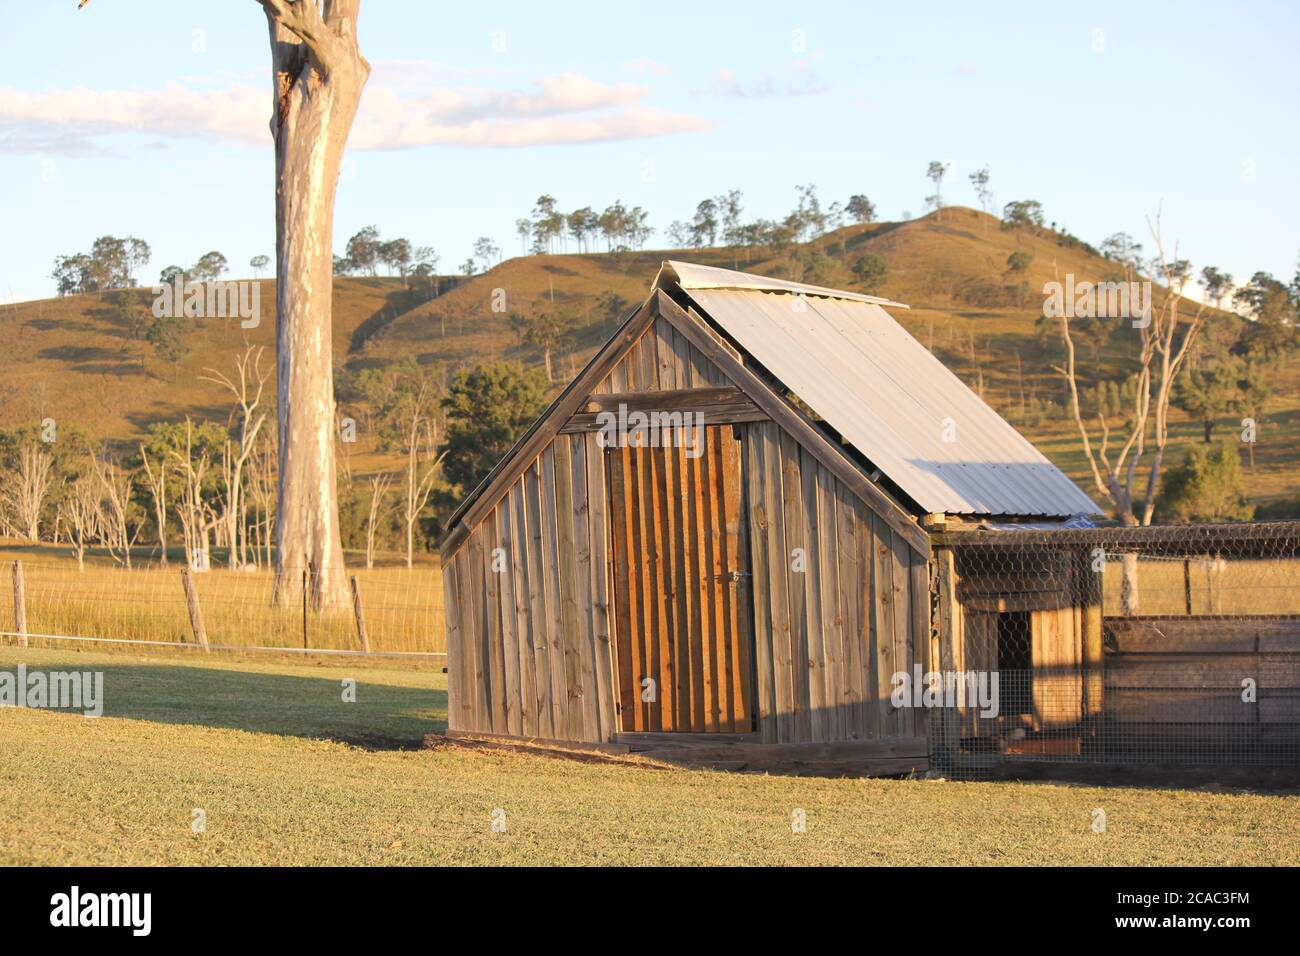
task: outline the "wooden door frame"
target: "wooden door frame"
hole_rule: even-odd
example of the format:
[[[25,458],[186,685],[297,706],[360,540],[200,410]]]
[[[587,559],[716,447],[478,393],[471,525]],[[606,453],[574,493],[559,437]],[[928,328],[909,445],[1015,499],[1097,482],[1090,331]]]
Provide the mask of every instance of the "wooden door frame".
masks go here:
[[[720,422],[710,423],[706,421],[704,428],[731,428],[739,450],[739,528],[737,533],[739,554],[743,555],[750,579],[743,604],[744,618],[738,639],[748,649],[747,664],[743,679],[747,682],[750,726],[744,733],[758,733],[761,729],[759,718],[760,705],[757,672],[757,638],[755,624],[753,573],[753,544],[749,529],[748,450],[750,431],[738,422]],[[606,519],[606,566],[610,647],[611,685],[613,689],[615,734],[637,733],[624,727],[624,704],[620,679],[621,651],[620,616],[617,603],[619,599],[615,567],[616,555],[615,529],[618,523],[612,513],[613,505],[611,456],[621,451],[620,447],[602,448],[602,469],[607,491],[605,497]],[[672,731],[675,737],[703,738],[722,736],[721,732]]]
[[[754,554],[750,531],[749,512],[749,452],[748,445],[751,438],[751,429],[738,424],[732,424],[733,433],[740,449],[739,472],[739,547],[745,559],[749,581],[745,589],[746,598],[743,604],[745,619],[740,637],[749,651],[745,676],[749,689],[750,733],[761,733],[758,667],[754,573]]]

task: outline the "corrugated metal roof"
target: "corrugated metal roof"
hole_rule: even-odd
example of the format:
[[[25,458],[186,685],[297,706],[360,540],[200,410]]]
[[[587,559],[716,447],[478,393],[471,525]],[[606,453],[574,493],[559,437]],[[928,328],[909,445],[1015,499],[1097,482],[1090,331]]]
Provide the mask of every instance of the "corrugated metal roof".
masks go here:
[[[907,305],[879,297],[848,292],[756,275],[715,267],[700,265],[667,259],[663,264],[653,287],[660,287],[666,279],[676,282],[682,289],[725,289],[779,291],[810,296],[830,297],[848,300],[873,303],[906,309]]]
[[[671,261],[656,281],[673,278],[722,328],[927,512],[978,515],[1055,516],[1101,513],[1089,497],[881,308],[880,299]]]

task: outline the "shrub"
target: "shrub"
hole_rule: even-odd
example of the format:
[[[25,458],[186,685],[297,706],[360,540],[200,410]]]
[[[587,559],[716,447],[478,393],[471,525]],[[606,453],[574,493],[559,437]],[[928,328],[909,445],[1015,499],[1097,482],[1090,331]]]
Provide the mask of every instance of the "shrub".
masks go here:
[[[888,264],[882,256],[872,253],[867,253],[856,260],[852,268],[855,277],[867,292],[874,292],[882,287],[888,276]]]
[[[1238,450],[1233,445],[1226,443],[1208,445],[1200,443],[1188,447],[1183,462],[1166,474],[1157,504],[1158,511],[1163,520],[1179,522],[1250,520],[1255,510],[1246,500]]]

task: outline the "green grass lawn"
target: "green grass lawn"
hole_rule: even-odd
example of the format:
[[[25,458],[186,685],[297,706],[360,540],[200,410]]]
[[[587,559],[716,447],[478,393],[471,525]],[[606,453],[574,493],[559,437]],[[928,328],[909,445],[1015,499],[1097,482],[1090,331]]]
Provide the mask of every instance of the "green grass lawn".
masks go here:
[[[421,737],[445,726],[445,677],[435,671],[212,658],[146,657],[0,647],[0,669],[103,670],[106,714],[97,720],[65,712],[0,708],[0,863],[7,864],[884,864],[1300,864],[1300,797],[1291,795],[911,780],[833,780],[654,770],[458,748],[418,749]],[[343,703],[340,681],[357,680],[357,703]],[[791,814],[798,808],[806,813],[806,833],[792,833]],[[1091,832],[1093,809],[1106,811],[1106,833]],[[195,808],[206,813],[206,833],[191,832]],[[493,812],[504,809],[505,832],[492,831]]]

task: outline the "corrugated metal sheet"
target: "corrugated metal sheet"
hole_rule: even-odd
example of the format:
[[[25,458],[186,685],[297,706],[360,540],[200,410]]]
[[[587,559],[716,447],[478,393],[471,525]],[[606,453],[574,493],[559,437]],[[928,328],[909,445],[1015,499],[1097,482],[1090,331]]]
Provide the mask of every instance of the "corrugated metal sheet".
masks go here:
[[[929,513],[978,515],[1057,516],[1101,513],[1089,497],[870,298],[751,276],[727,284],[726,270],[709,269],[699,285],[695,280],[702,267],[669,262],[661,278],[674,278],[712,319]]]
[[[671,260],[667,260],[663,264],[654,284],[658,288],[666,278],[686,289],[696,290],[711,289],[747,289],[771,291],[782,291],[809,296],[827,296],[852,301],[866,302],[906,309],[907,305],[879,297],[848,292],[718,268]]]

